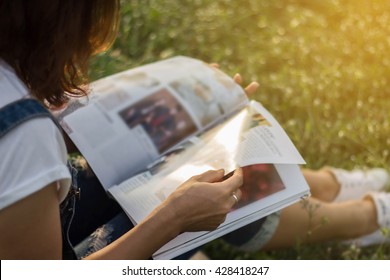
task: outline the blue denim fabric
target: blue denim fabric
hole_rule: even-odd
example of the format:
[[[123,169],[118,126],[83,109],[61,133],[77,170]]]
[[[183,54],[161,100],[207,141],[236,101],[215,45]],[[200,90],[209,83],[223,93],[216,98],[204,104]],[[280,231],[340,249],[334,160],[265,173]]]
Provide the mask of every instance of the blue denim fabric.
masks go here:
[[[74,247],[78,258],[85,257],[109,244],[131,229],[133,225],[123,211],[119,204],[107,194],[97,178],[90,170],[78,169],[77,183],[80,187],[82,196],[81,199],[75,201],[75,210],[72,223],[69,230],[69,238],[71,243],[76,245]]]
[[[21,99],[23,100],[18,100],[7,105],[0,109],[0,138],[6,134],[14,128],[28,120],[35,118],[51,118],[60,129],[60,127],[56,120],[44,106],[38,101],[34,99]]]
[[[77,171],[68,161],[68,167],[71,173],[72,179],[71,187],[66,198],[60,205],[61,231],[62,229],[62,251],[63,259],[76,259],[77,257],[73,248],[72,244],[70,240],[70,228],[74,217],[76,201],[80,199],[80,188],[78,188],[77,179],[76,181],[77,175]]]
[[[4,136],[19,125],[29,120],[36,118],[51,118],[61,131],[61,127],[49,111],[38,101],[34,99],[21,99],[6,105],[2,108],[0,108],[0,138]],[[68,237],[69,228],[73,217],[76,198],[76,196],[79,192],[79,190],[74,179],[76,175],[76,170],[74,169],[68,164],[72,175],[72,185],[66,199],[60,204],[60,206],[63,246],[63,259],[74,259],[76,257]]]
[[[230,244],[238,247],[244,244],[254,237],[258,231],[262,228],[266,218],[262,218],[262,219],[256,221],[238,229],[232,232],[227,234],[222,237],[223,240]]]

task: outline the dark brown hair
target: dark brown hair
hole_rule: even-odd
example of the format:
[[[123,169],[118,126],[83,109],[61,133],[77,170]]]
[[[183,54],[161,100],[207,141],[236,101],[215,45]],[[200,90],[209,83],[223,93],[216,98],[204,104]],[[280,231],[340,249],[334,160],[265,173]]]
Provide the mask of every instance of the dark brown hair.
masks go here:
[[[119,0],[0,0],[0,57],[12,66],[18,75],[27,85],[35,97],[51,106],[58,107],[65,103],[69,95],[82,96],[87,94],[87,90],[83,85],[88,84],[88,61],[91,56],[110,47],[116,36],[119,19]]]

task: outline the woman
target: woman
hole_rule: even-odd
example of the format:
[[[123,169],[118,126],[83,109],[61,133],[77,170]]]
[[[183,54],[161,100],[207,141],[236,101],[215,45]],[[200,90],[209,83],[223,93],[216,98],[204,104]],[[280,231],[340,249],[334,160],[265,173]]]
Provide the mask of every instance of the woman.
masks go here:
[[[115,38],[118,21],[118,11],[119,1],[109,0],[50,0],[0,0],[0,115],[0,233],[0,259],[56,259],[76,256],[67,251],[67,206],[72,204],[71,175],[67,167],[67,150],[60,131],[50,118],[35,118],[19,123],[20,114],[31,109],[11,111],[6,109],[22,101],[34,99],[52,110],[65,107],[69,96],[83,96],[87,94],[87,75],[88,61],[91,56],[108,48]],[[388,180],[387,172],[372,172],[367,175],[336,176],[336,171],[308,171],[303,172],[310,185],[314,196],[307,201],[318,206],[315,218],[311,220],[299,203],[282,210],[280,216],[275,214],[245,227],[224,238],[243,249],[258,250],[293,246],[298,238],[305,242],[319,242],[334,239],[349,239],[374,232],[376,236],[379,228],[390,224],[390,196],[380,191],[384,188]],[[238,169],[230,179],[223,181],[224,173],[222,169],[194,176],[184,183],[142,222],[103,248],[93,250],[85,257],[91,259],[141,259],[148,258],[163,245],[184,231],[212,230],[225,220],[226,215],[241,196],[242,171]],[[360,193],[350,192],[341,199],[351,201],[334,203],[334,199],[345,192],[346,182],[360,182]],[[310,225],[316,227],[322,223],[322,217],[329,217],[329,224],[311,234],[309,240],[305,239]],[[258,85],[254,83],[246,87],[247,94],[255,91]],[[81,201],[88,201],[90,197],[83,195]],[[376,191],[368,196],[363,195],[369,191]],[[240,83],[241,77],[236,75],[235,80]],[[76,214],[76,223],[81,223]]]
[[[67,1],[55,0],[50,1],[38,0],[1,0],[0,8],[0,108],[5,108],[27,98],[33,98],[52,110],[65,107],[69,96],[85,96],[89,89],[83,86],[87,81],[88,60],[92,55],[107,49],[115,38],[118,22],[119,1],[109,0],[71,0]],[[67,168],[67,150],[61,134],[55,123],[48,118],[34,118],[5,131],[0,139],[0,259],[60,259],[63,255],[60,210],[59,204],[64,201],[70,188],[71,176]],[[141,259],[148,258],[159,248],[182,232],[187,231],[212,230],[224,221],[227,214],[240,196],[239,188],[242,183],[241,170],[237,170],[231,178],[223,181],[224,170],[214,170],[195,176],[185,182],[141,223],[106,247],[88,256],[91,259]],[[12,122],[20,111],[9,113],[9,109],[6,114],[8,122]]]

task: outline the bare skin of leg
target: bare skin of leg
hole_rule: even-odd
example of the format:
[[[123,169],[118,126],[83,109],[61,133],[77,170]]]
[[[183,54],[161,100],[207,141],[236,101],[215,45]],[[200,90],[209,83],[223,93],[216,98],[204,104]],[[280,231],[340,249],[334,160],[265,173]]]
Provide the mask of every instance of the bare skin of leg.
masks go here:
[[[269,242],[265,245],[264,250],[270,250],[284,248],[290,248],[296,245],[298,241],[300,244],[316,243],[334,240],[343,240],[354,238],[374,232],[379,226],[376,221],[376,212],[374,203],[369,197],[340,203],[332,203],[331,201],[335,198],[339,191],[339,186],[332,174],[326,171],[319,171],[303,170],[303,173],[311,189],[312,197],[308,198],[306,202],[300,202],[286,208],[281,211],[280,221],[275,233]]]
[[[316,170],[302,169],[302,172],[307,182],[310,187],[312,197],[313,197],[325,202],[332,202],[336,197],[340,190],[340,186],[336,180],[333,174],[325,169]]]

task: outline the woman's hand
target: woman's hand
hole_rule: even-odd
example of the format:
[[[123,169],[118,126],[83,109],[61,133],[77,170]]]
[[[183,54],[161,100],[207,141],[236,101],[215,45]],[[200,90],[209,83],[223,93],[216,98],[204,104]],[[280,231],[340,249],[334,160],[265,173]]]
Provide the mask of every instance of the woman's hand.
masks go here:
[[[232,176],[224,180],[224,170],[210,171],[192,177],[186,181],[171,194],[164,203],[162,207],[169,211],[174,215],[175,219],[174,223],[178,226],[179,232],[198,231],[207,231],[216,229],[219,225],[225,221],[226,216],[237,201],[233,196],[233,194],[240,200],[241,194],[239,188],[243,183],[242,171],[239,167]]]
[[[244,88],[244,89],[248,97],[251,95],[258,89],[259,85],[257,82],[254,81]],[[233,78],[234,81],[238,84],[242,86],[242,78],[240,74],[238,73],[236,73]],[[215,63],[210,63],[209,65],[212,67],[218,68],[219,70],[219,64]]]
[[[258,89],[259,85],[257,82],[251,82],[249,85],[244,88],[245,92],[246,92],[247,96],[249,96],[255,92]],[[240,74],[238,73],[236,74],[235,74],[233,78],[236,83],[240,85],[242,85],[242,78]]]

